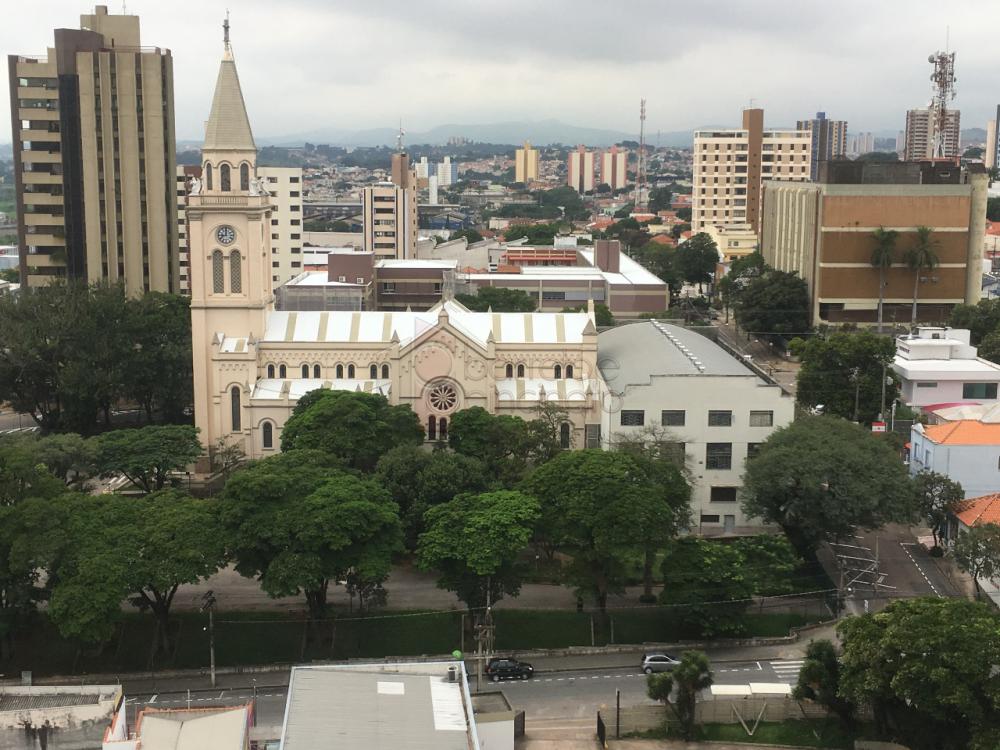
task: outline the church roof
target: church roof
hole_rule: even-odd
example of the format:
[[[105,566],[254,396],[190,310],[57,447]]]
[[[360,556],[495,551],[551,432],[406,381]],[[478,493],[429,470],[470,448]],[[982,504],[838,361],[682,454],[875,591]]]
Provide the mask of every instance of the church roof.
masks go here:
[[[290,378],[292,379],[260,379],[255,383],[251,398],[263,400],[281,400],[285,398],[296,401],[308,392],[319,389],[328,389],[342,391],[358,391],[388,396],[391,388],[391,380]]]
[[[306,312],[275,311],[268,314],[266,331],[260,343],[391,343],[394,336],[404,346],[438,324],[441,313],[447,314],[450,325],[486,349],[490,336],[497,344],[582,344],[590,321],[587,313],[507,313],[471,312],[456,302],[450,300],[427,311],[415,312],[352,311]]]
[[[227,51],[219,70],[210,116],[207,123],[203,149],[236,151],[247,150],[257,151],[253,137],[235,64],[231,54]]]

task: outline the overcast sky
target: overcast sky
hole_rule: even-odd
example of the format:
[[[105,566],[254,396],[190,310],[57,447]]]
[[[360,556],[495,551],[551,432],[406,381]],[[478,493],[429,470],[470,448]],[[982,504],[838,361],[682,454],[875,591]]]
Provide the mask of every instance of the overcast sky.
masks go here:
[[[925,105],[930,95],[928,54],[945,46],[947,23],[956,59],[958,98],[963,127],[984,127],[1000,99],[999,55],[994,44],[1000,9],[997,0],[838,0],[634,0],[620,3],[592,0],[228,0],[128,0],[127,9],[141,18],[143,44],[170,47],[174,58],[177,138],[200,140],[221,53],[221,21],[230,6],[233,46],[255,135],[269,138],[328,127],[348,130],[396,126],[401,117],[409,132],[445,124],[555,118],[575,125],[637,131],[638,99],[646,96],[649,132],[691,129],[703,125],[738,125],[740,110],[753,99],[771,126],[787,125],[818,110],[848,121],[850,130],[902,129],[905,109]],[[44,54],[55,27],[77,28],[87,4],[65,0],[38,0],[7,4],[0,28],[0,52]],[[10,122],[0,117],[0,142],[10,142]],[[8,112],[6,85],[0,87],[0,111]]]

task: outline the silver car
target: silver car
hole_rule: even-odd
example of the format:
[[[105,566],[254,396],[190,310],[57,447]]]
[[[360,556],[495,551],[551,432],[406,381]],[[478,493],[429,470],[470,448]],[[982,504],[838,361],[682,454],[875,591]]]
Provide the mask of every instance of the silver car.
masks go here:
[[[641,670],[646,674],[672,671],[681,662],[673,656],[664,652],[658,653],[648,653],[643,655],[641,666]]]

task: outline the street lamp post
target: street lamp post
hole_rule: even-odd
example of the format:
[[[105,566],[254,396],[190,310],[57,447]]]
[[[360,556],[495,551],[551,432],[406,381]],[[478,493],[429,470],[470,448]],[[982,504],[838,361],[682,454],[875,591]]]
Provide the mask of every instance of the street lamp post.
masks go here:
[[[203,597],[202,611],[207,611],[209,616],[209,623],[208,627],[210,654],[210,681],[213,688],[216,686],[216,672],[214,642],[214,607],[217,601],[212,590],[208,590]]]

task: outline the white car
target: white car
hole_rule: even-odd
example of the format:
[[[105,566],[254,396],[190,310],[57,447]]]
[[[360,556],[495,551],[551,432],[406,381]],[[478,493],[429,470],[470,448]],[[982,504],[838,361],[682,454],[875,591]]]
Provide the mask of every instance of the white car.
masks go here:
[[[664,652],[644,654],[642,659],[641,666],[642,670],[646,675],[659,672],[667,672],[672,671],[681,662],[673,656]]]

